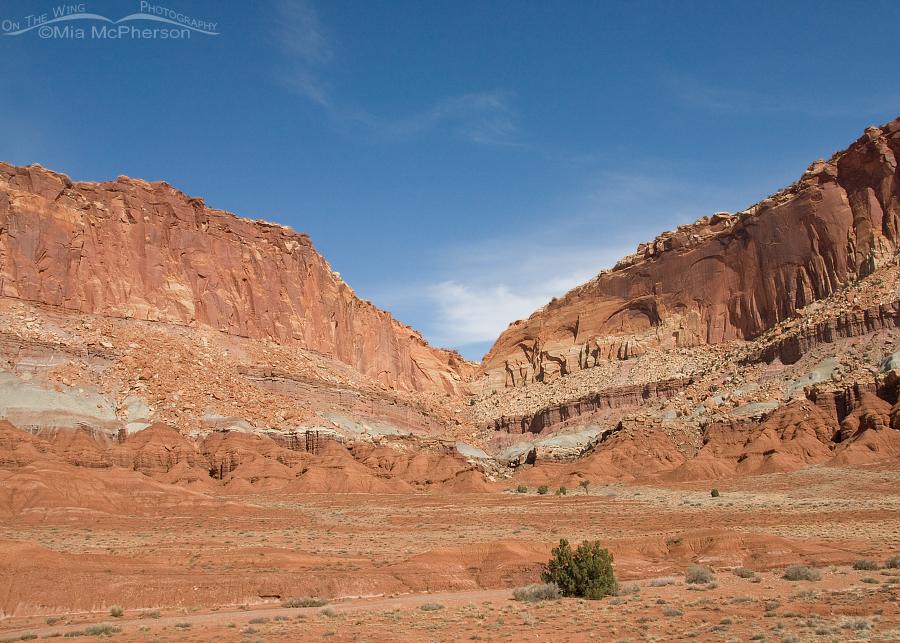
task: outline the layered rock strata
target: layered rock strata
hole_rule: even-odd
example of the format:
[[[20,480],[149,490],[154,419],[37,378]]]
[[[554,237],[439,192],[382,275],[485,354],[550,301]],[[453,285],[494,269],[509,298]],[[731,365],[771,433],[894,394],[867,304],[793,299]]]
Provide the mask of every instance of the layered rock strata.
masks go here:
[[[673,397],[682,391],[691,383],[690,379],[677,379],[655,382],[639,385],[630,385],[594,392],[575,399],[546,407],[535,413],[522,416],[503,416],[487,423],[483,428],[490,431],[500,431],[514,434],[518,433],[549,434],[576,421],[584,423],[600,420],[616,420],[626,413]]]
[[[68,177],[36,166],[19,168],[0,162],[0,294],[80,312],[212,328],[239,336],[303,347],[328,355],[389,386],[402,390],[459,393],[474,368],[454,351],[434,349],[418,333],[359,297],[315,250],[308,236],[281,225],[243,219],[226,212],[206,207],[202,199],[189,197],[164,182],[151,182],[123,177],[108,183],[72,182]]]
[[[843,288],[847,283],[867,275],[893,259],[900,243],[900,182],[896,158],[900,151],[900,118],[881,128],[871,128],[849,149],[812,164],[799,182],[738,214],[719,213],[664,234],[588,282],[536,311],[529,319],[515,322],[501,335],[481,364],[485,389],[516,386],[535,381],[546,381],[608,360],[629,359],[650,347],[666,349],[752,338],[793,315],[798,310]]]

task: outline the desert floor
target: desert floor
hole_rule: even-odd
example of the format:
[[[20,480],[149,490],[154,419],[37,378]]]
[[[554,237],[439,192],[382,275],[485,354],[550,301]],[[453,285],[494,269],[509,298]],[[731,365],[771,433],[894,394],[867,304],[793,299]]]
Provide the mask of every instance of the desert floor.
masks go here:
[[[183,513],[176,508],[152,515],[117,516],[82,510],[29,511],[0,522],[0,554],[6,558],[0,591],[6,617],[0,620],[0,640],[84,636],[89,626],[107,622],[120,631],[109,634],[116,640],[141,642],[396,641],[793,641],[900,640],[899,569],[884,569],[884,560],[900,554],[900,472],[872,467],[827,468],[818,466],[791,473],[735,480],[654,487],[612,484],[570,491],[564,496],[530,493],[289,496],[275,492],[222,500],[220,512]],[[541,565],[562,536],[575,545],[585,539],[598,540],[614,554],[621,594],[595,602],[569,598],[530,605],[513,600],[510,588],[537,581]],[[822,570],[819,581],[784,580],[785,567],[798,562]],[[685,583],[685,570],[693,562],[713,569],[714,582],[702,585]],[[282,608],[287,598],[320,594],[331,599],[326,607]],[[857,560],[878,561],[881,569],[853,569]],[[736,566],[755,571],[750,579],[733,574]],[[122,617],[109,615],[114,603],[125,609]]]

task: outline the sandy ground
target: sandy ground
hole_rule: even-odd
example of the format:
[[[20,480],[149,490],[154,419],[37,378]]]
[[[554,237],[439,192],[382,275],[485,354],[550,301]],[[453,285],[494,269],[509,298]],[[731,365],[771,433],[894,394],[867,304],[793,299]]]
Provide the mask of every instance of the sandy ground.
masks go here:
[[[387,496],[287,496],[275,493],[232,499],[228,513],[180,514],[175,509],[155,516],[117,516],[95,512],[54,512],[5,520],[0,526],[5,561],[0,589],[6,617],[0,620],[0,640],[79,635],[89,626],[108,621],[121,630],[113,638],[140,643],[305,640],[352,641],[792,641],[900,640],[899,570],[882,568],[886,558],[900,554],[900,472],[866,468],[809,467],[798,472],[716,483],[721,497],[712,498],[708,482],[662,487],[599,485],[562,496],[509,493],[457,495],[424,493]],[[622,594],[597,601],[574,599],[527,604],[512,600],[511,588],[539,580],[540,564],[562,536],[574,543],[597,538],[613,553]],[[819,581],[785,581],[784,569],[795,562],[821,569]],[[712,568],[714,583],[701,586],[685,584],[685,569],[693,562]],[[329,596],[326,608],[284,609],[280,604],[290,596]],[[853,570],[858,559],[880,562],[881,570]],[[734,567],[752,568],[755,577],[739,578]],[[122,618],[109,616],[114,603],[125,608]],[[233,510],[235,501],[246,503],[244,512]]]

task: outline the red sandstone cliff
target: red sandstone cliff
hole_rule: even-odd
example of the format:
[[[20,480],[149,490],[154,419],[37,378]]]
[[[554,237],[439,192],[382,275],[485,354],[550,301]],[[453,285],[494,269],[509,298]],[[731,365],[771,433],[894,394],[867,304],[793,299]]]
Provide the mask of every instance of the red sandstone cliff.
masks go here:
[[[308,236],[277,224],[238,218],[230,213],[205,207],[202,199],[190,198],[164,182],[149,183],[125,177],[109,183],[73,183],[68,177],[36,166],[19,168],[0,162],[0,294],[84,312],[186,325],[206,325],[232,334],[307,348],[333,357],[386,384],[404,390],[458,392],[474,368],[454,351],[431,348],[419,335],[367,301],[360,300],[314,249]]]
[[[611,359],[627,359],[650,345],[667,348],[719,342],[756,336],[810,303],[823,298],[892,259],[900,244],[900,181],[896,159],[900,152],[900,122],[898,118],[882,128],[869,128],[860,140],[828,161],[816,161],[796,184],[734,216],[723,212],[664,234],[588,282],[541,308],[528,319],[514,322],[499,338],[481,364],[486,388],[513,386],[532,381],[543,381]]]

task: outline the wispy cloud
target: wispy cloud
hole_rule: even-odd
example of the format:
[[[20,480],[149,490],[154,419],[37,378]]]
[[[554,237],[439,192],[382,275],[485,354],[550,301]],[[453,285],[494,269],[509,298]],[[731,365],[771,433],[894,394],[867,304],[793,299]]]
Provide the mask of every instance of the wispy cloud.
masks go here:
[[[747,88],[711,85],[691,76],[670,76],[667,80],[668,86],[677,99],[686,105],[710,111],[740,116],[759,114],[798,114],[814,117],[837,117],[864,114],[877,114],[896,109],[900,95],[894,92],[887,96],[868,94],[842,95],[838,100],[833,93],[816,95],[793,86],[788,90],[772,87],[763,92]]]
[[[359,120],[375,130],[380,130],[396,137],[409,137],[423,132],[440,128],[450,128],[458,135],[473,142],[504,145],[515,144],[515,139],[519,131],[517,126],[513,123],[512,93],[501,89],[487,92],[480,92],[446,98],[425,111],[396,119],[379,119],[367,114]]]
[[[275,41],[284,57],[286,65],[279,74],[281,81],[291,89],[326,107],[330,106],[329,89],[327,84],[322,78],[322,73],[334,57],[330,39],[325,33],[314,6],[306,0],[278,0],[276,7],[278,16],[276,37]]]
[[[383,117],[339,99],[327,76],[335,58],[336,42],[323,25],[311,0],[277,0],[278,27],[276,41],[282,59],[277,72],[277,79],[292,91],[320,105],[336,123],[346,129],[377,137],[406,138],[429,131],[445,129],[471,142],[494,145],[516,145],[519,129],[514,122],[515,115],[512,106],[512,94],[506,90],[498,89],[448,97],[421,111],[406,115]]]

